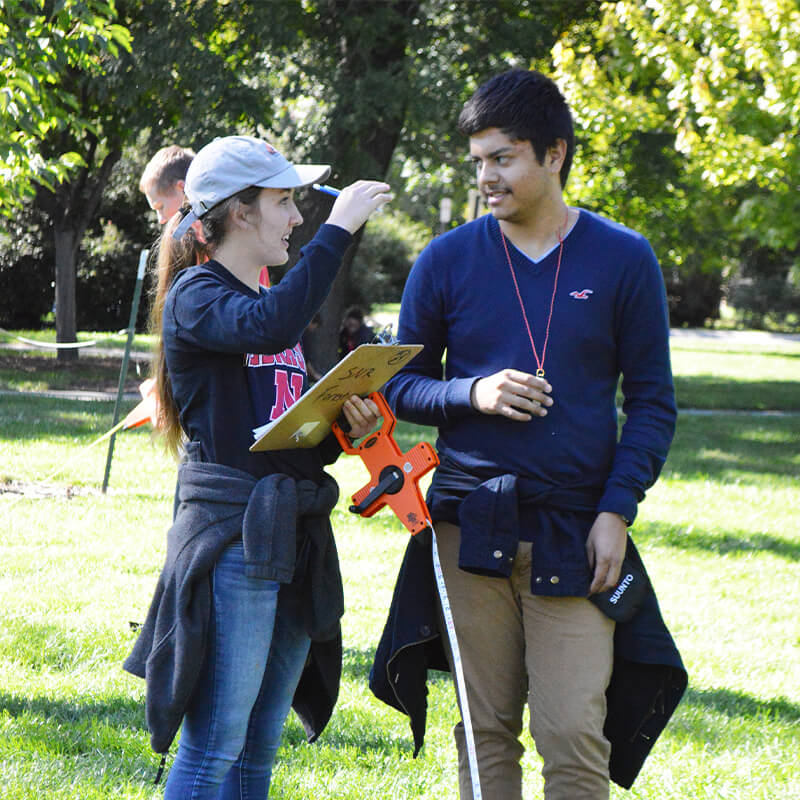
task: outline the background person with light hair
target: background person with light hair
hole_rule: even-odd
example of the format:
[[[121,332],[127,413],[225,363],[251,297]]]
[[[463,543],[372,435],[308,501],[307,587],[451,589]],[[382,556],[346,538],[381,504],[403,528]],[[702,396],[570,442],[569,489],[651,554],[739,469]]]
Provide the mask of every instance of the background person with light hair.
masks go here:
[[[193,150],[176,145],[169,145],[157,151],[146,165],[139,182],[139,190],[145,194],[149,206],[156,214],[159,225],[164,225],[180,208],[184,201],[184,190],[186,174],[195,154]]]

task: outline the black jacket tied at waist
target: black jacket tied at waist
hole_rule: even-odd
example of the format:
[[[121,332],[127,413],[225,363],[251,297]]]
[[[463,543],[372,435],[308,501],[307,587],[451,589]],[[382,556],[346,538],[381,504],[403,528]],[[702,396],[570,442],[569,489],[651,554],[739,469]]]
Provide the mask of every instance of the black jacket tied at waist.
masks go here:
[[[597,512],[593,493],[569,490],[537,491],[532,483],[508,474],[484,480],[446,470],[441,481],[438,470],[427,498],[433,521],[449,521],[462,526],[459,566],[470,571],[502,577],[510,573],[519,538],[519,510],[528,505],[528,519],[542,526],[534,532],[534,552],[544,550],[545,570],[552,562],[570,586],[570,596],[586,596],[589,586],[580,579],[580,568],[569,568],[570,547],[582,547]],[[629,788],[686,690],[687,675],[679,653],[661,615],[652,585],[642,606],[628,622],[616,624],[614,643],[614,665],[607,693],[607,714],[604,731],[611,744],[610,775],[617,784]],[[388,618],[377,649],[370,676],[370,687],[377,698],[408,715],[417,754],[423,743],[426,723],[427,670],[449,670],[438,628],[437,599],[429,534],[421,533],[410,539],[395,587]],[[632,540],[628,538],[627,555],[645,573],[644,566]],[[500,551],[502,558],[495,558],[495,551]],[[532,581],[538,567],[534,563]]]
[[[531,592],[538,595],[561,596],[587,596],[592,574],[585,548],[586,540],[596,516],[602,489],[554,486],[531,478],[509,474],[485,476],[468,473],[448,457],[444,457],[434,476],[428,495],[428,504],[433,520],[452,522],[461,528],[459,567],[466,571],[487,576],[508,577],[511,573],[518,544],[521,539],[535,542],[531,557]],[[550,579],[555,575],[559,576],[557,582]]]
[[[338,692],[341,669],[341,638],[339,621],[344,611],[342,581],[328,515],[338,499],[338,486],[328,475],[323,485],[274,473],[259,480],[248,473],[219,464],[188,462],[179,467],[180,506],[167,538],[167,554],[145,622],[123,668],[146,680],[146,717],[153,750],[166,753],[175,736],[204,662],[211,609],[211,577],[213,566],[224,548],[241,535],[243,541],[247,574],[281,583],[281,607],[301,618],[312,641],[311,656],[296,691],[293,704],[304,725],[309,742],[319,735],[330,717]]]

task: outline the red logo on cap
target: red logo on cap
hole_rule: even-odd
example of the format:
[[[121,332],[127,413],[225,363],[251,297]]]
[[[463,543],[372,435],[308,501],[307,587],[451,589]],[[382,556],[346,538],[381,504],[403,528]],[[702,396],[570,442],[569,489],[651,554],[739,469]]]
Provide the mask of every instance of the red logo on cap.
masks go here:
[[[275,148],[265,141],[264,143],[267,149],[270,154],[277,154],[277,152]]]

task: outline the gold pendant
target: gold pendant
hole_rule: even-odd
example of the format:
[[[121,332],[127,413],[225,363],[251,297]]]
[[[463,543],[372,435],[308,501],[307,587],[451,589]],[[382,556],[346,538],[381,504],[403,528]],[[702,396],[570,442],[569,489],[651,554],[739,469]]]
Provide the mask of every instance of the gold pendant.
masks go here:
[[[536,372],[536,377],[542,378],[545,376],[545,372],[543,368],[538,368]]]

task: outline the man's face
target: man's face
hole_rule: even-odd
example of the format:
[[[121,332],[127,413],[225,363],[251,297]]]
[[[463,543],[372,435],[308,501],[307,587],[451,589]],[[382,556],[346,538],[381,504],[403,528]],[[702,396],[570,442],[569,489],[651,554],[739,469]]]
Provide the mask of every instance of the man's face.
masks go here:
[[[558,148],[552,148],[545,156],[544,164],[539,164],[530,141],[512,139],[498,128],[489,128],[470,137],[470,153],[477,172],[477,184],[491,212],[495,218],[517,224],[524,224],[534,218],[543,205],[560,196],[559,170],[563,157],[559,157]]]
[[[146,199],[152,210],[156,213],[159,225],[163,225],[179,210],[184,201],[184,181],[179,181],[172,185],[171,189],[165,192],[160,192],[157,187],[153,186],[149,187],[145,192]]]

